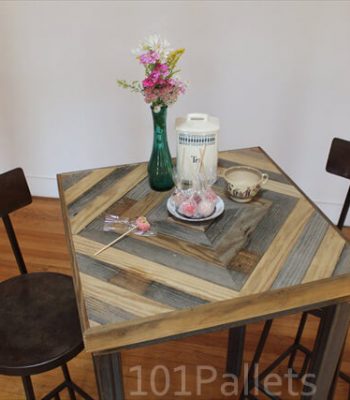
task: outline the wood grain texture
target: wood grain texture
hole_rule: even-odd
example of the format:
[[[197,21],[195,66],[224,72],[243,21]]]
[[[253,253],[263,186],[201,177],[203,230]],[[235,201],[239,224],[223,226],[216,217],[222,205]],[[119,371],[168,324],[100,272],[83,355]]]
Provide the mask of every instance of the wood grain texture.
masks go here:
[[[222,300],[238,296],[238,292],[216,285],[204,280],[199,279],[193,276],[171,269],[167,267],[124,252],[114,248],[109,248],[97,256],[93,256],[95,251],[100,248],[100,244],[88,240],[79,236],[74,236],[74,245],[77,253],[84,254],[107,263],[118,266],[119,268],[137,273],[146,279],[156,281],[191,294],[204,299],[213,300]]]
[[[248,279],[241,291],[241,295],[263,292],[269,289],[272,285],[286,259],[296,243],[302,228],[312,214],[313,209],[309,203],[302,199],[297,204],[285,223],[280,230],[272,244],[264,254],[262,258]]]
[[[232,161],[238,164],[245,165],[260,169],[277,173],[280,173],[280,170],[272,163],[260,152],[258,148],[254,148],[252,149],[246,149],[230,151],[226,151],[220,152],[220,158],[224,160]]]
[[[146,165],[142,164],[134,168],[129,174],[122,178],[114,185],[106,191],[102,193],[91,202],[79,213],[74,216],[70,221],[72,233],[77,233],[81,230],[97,217],[97,216],[103,212],[110,206],[123,196],[133,187],[146,176]]]
[[[183,366],[186,370],[186,389],[192,392],[192,396],[185,397],[200,400],[224,400],[228,397],[221,394],[221,385],[228,381],[222,377],[225,371],[227,342],[227,330],[222,330],[215,333],[193,336],[156,345],[139,348],[122,352],[124,381],[126,400],[154,400],[175,398],[174,392],[181,390],[181,375],[173,369]],[[28,269],[32,272],[44,270],[72,274],[58,199],[35,198],[32,205],[15,213],[12,218]],[[275,319],[259,369],[262,370],[291,344],[300,318],[299,314]],[[72,379],[94,398],[98,398],[92,362],[89,354],[83,352],[68,364]],[[0,223],[0,280],[7,279],[17,274],[17,268],[3,227]],[[160,363],[170,371],[170,391],[162,397],[151,393],[150,376],[154,367]],[[24,400],[24,393],[20,378],[0,375],[0,400]],[[34,376],[33,381],[37,398],[41,398],[62,381],[62,373],[58,368],[47,373]],[[197,368],[200,364],[214,367],[218,373],[218,378],[213,382],[204,386],[201,396],[195,396],[197,381]],[[250,362],[262,327],[261,323],[247,325],[246,347],[244,353],[244,362]],[[315,318],[310,318],[304,333],[303,344],[311,349],[319,321]],[[130,394],[137,389],[137,376],[133,369],[138,365],[142,367],[142,388],[149,394],[145,396],[137,396]],[[347,397],[348,385],[339,380],[334,400],[343,400]],[[345,246],[339,263],[340,273],[347,272],[344,265],[348,265],[349,247]],[[350,341],[345,349],[342,368],[345,372],[350,373]],[[297,396],[287,395],[287,381],[282,386],[283,400],[296,400]],[[160,373],[157,377],[157,384],[162,389],[165,380]],[[275,371],[282,376],[288,370],[285,365]],[[296,380],[293,384],[294,390],[300,393],[301,387]],[[61,400],[69,400],[68,392],[61,394]],[[343,229],[350,239],[350,230]],[[232,395],[232,400],[238,399],[238,395]],[[94,321],[95,326],[100,325]]]
[[[316,279],[323,279],[331,276],[338,262],[341,253],[344,247],[345,243],[344,239],[340,238],[336,228],[330,226],[315,256],[312,261],[310,266],[303,280],[303,283],[309,282]]]
[[[85,193],[92,187],[101,180],[107,176],[111,173],[116,170],[116,167],[111,167],[109,168],[104,168],[95,170],[91,172],[85,176],[75,184],[69,187],[65,192],[65,200],[67,205],[71,204],[74,201]]]
[[[84,325],[85,344],[89,351],[104,351],[163,339],[169,336],[179,336],[213,329],[224,325],[237,324],[303,309],[307,309],[326,303],[342,301],[350,296],[350,287],[343,284],[350,279],[350,269],[344,240],[339,233],[267,155],[259,148],[220,152],[219,164],[221,173],[233,163],[243,163],[269,172],[273,178],[252,202],[245,204],[233,202],[227,198],[224,181],[220,176],[213,188],[224,200],[225,212],[217,219],[197,224],[179,221],[169,215],[166,208],[167,193],[156,193],[151,190],[145,177],[146,164],[121,167],[117,175],[110,174],[70,206],[65,203],[65,190],[60,186],[64,217],[70,239],[70,248],[75,264],[77,293],[85,304],[80,310],[83,321],[91,321],[90,327]],[[94,258],[94,252],[121,234],[121,229],[114,233],[102,231],[104,213],[118,212],[131,218],[144,213],[158,232],[156,237],[129,236]],[[69,176],[74,185],[79,185],[79,180]],[[337,270],[342,279],[332,279]],[[102,184],[107,178],[109,184]]]

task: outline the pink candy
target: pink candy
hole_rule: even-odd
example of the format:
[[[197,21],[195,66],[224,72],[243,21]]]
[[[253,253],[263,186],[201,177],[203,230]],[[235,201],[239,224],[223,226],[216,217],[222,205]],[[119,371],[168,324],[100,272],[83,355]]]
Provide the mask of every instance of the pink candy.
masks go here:
[[[190,218],[195,216],[197,208],[197,206],[196,202],[190,199],[185,201],[181,204],[180,203],[179,209],[178,209],[180,213]]]
[[[137,218],[135,223],[136,223],[137,228],[139,231],[146,232],[150,230],[151,226],[146,217],[142,216],[141,216]]]
[[[211,215],[215,210],[216,204],[218,197],[212,188],[208,188],[203,191],[182,191],[176,190],[172,196],[173,201],[176,208],[178,212],[186,217],[191,218],[205,218]]]

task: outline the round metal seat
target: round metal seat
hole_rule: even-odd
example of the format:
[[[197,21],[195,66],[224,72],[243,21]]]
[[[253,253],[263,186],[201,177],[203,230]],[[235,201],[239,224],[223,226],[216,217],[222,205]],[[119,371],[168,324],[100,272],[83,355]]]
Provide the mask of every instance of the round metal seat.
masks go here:
[[[72,279],[68,276],[56,273],[43,272],[20,275],[0,283],[0,373],[10,375],[31,375],[43,372],[60,366],[74,357],[83,349],[83,344],[75,299]]]

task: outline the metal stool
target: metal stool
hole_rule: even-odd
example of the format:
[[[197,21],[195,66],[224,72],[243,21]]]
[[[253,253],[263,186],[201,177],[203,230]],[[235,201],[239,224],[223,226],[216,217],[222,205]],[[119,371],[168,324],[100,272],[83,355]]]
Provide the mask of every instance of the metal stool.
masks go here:
[[[57,367],[61,367],[64,378],[63,382],[47,394],[42,400],[59,399],[61,390],[67,389],[71,400],[76,400],[76,393],[87,400],[93,399],[71,380],[66,363],[83,350],[83,344],[72,279],[64,274],[46,272],[28,273],[19,247],[9,215],[10,213],[31,203],[32,198],[22,169],[18,168],[0,175],[1,194],[0,199],[0,216],[4,223],[9,240],[21,274],[0,283],[0,374],[22,377],[26,400],[35,400],[34,390],[31,379],[31,375],[45,372]]]

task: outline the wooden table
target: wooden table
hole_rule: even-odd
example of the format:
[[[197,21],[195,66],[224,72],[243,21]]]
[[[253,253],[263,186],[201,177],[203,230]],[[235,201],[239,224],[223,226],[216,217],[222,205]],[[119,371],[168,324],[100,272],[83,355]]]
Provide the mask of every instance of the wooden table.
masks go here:
[[[335,304],[333,316],[323,339],[323,350],[317,360],[317,392],[313,398],[319,400],[326,399],[346,333],[349,316],[347,301],[350,297],[350,246],[338,231],[330,222],[260,148],[247,149],[221,152],[219,156],[219,178],[214,188],[224,201],[226,210],[222,216],[211,222],[188,224],[172,218],[167,212],[166,203],[169,193],[154,192],[149,188],[145,163],[60,174],[58,180],[66,232],[71,253],[75,286],[86,351],[93,353],[101,400],[124,399],[119,350],[222,328],[239,326],[253,321],[264,320],[285,314]],[[253,166],[269,174],[270,180],[255,200],[247,204],[236,203],[226,198],[224,181],[222,177],[225,168],[240,164]],[[146,215],[159,232],[156,237],[129,236],[97,256],[92,255],[105,244],[117,237],[115,232],[103,232],[103,220],[106,213],[130,217]]]

